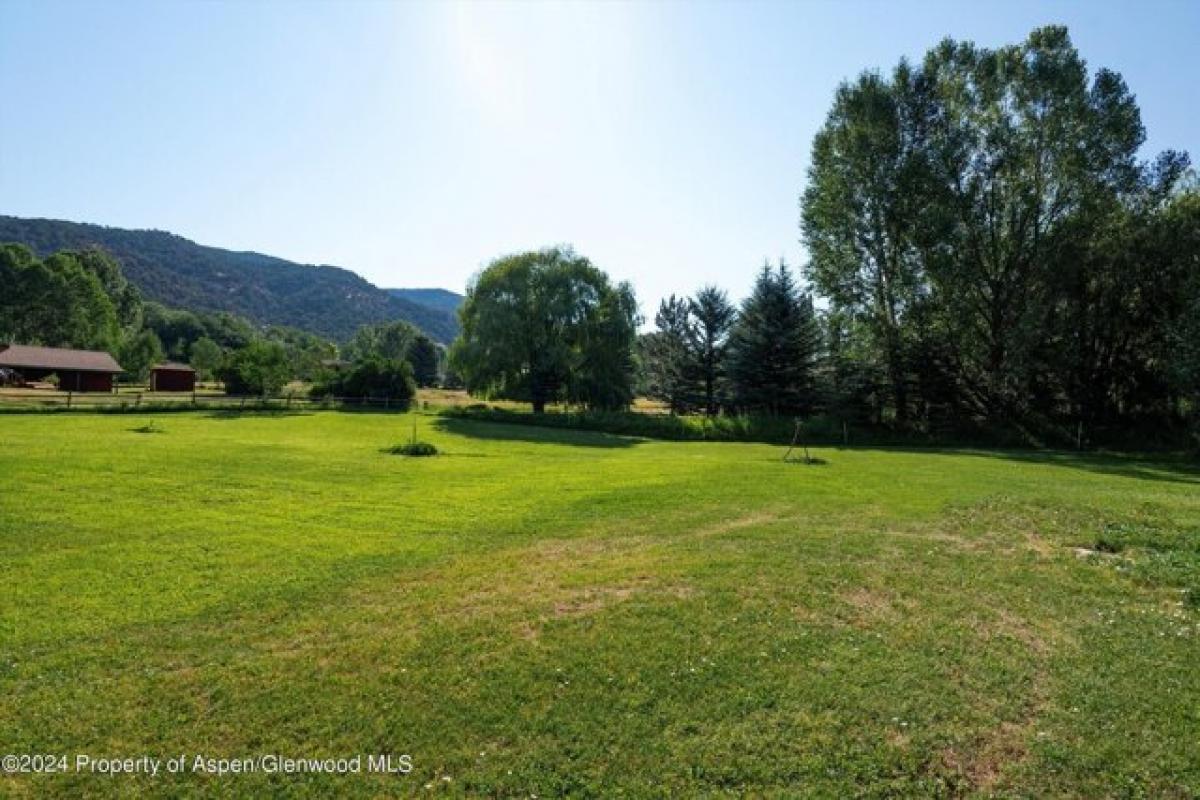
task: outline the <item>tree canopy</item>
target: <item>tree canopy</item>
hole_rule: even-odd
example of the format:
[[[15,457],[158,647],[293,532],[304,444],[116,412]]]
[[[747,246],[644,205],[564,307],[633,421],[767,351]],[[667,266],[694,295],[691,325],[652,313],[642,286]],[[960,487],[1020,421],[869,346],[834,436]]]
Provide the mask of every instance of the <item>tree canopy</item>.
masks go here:
[[[637,310],[632,290],[627,284],[612,285],[605,274],[569,248],[551,248],[508,256],[494,261],[473,280],[459,314],[463,332],[450,351],[451,364],[471,392],[531,401],[535,412],[542,413],[549,402],[567,400],[599,408],[622,408],[632,401]]]
[[[860,365],[880,367],[873,401],[901,425],[915,412],[918,425],[937,425],[939,417],[1007,424],[1073,419],[1098,425],[1132,413],[1171,413],[1165,342],[1183,314],[1196,251],[1189,249],[1185,155],[1169,151],[1149,164],[1137,160],[1145,134],[1134,97],[1118,74],[1103,68],[1091,75],[1063,27],[1035,29],[1023,43],[992,49],[946,39],[915,66],[902,61],[887,77],[871,71],[839,88],[824,126],[815,138],[808,185],[802,196],[802,231],[811,259],[805,275],[828,301],[830,326],[836,322],[840,358],[853,351]]]

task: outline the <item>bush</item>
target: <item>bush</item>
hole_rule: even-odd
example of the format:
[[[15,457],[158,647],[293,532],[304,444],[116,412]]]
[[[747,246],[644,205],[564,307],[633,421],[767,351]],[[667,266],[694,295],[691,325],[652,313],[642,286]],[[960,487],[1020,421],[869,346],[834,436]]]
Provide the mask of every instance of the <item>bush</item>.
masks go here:
[[[359,398],[387,398],[396,402],[397,408],[407,407],[415,395],[416,388],[411,365],[405,360],[385,360],[378,358],[368,358],[356,362],[342,371],[328,373],[321,377],[311,390],[310,396],[315,399],[330,397]]]
[[[286,352],[282,345],[276,342],[253,341],[246,346],[229,354],[220,370],[219,377],[225,384],[227,393],[235,395],[251,395],[264,396],[278,394],[292,375]]]
[[[415,457],[435,456],[438,452],[437,448],[431,443],[418,441],[413,441],[390,448],[388,452],[394,454]]]

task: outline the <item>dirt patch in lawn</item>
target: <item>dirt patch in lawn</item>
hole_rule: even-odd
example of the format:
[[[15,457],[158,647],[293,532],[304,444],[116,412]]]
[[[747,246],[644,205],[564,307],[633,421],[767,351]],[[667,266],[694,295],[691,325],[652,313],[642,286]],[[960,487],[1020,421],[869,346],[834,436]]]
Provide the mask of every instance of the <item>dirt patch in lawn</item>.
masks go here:
[[[763,510],[704,526],[696,530],[693,535],[704,538],[724,535],[745,529],[772,524],[785,519],[786,515],[780,512],[771,510]]]

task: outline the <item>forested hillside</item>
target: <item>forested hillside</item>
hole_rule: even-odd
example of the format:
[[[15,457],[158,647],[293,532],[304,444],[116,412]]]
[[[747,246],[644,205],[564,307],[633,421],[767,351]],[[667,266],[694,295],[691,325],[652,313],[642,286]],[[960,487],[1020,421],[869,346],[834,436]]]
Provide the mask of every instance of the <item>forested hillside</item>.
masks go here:
[[[439,342],[450,342],[458,330],[453,312],[418,303],[379,288],[349,270],[336,267],[303,265],[254,252],[238,252],[200,245],[182,237],[162,231],[132,230],[53,220],[0,216],[0,241],[25,243],[43,257],[60,250],[100,246],[121,261],[126,276],[147,298],[172,306],[204,311],[235,313],[262,324],[286,325],[341,341],[347,340],[362,325],[400,319],[413,323]]]
[[[455,292],[439,288],[391,288],[385,290],[391,295],[434,309],[456,314],[465,299],[464,296]]]

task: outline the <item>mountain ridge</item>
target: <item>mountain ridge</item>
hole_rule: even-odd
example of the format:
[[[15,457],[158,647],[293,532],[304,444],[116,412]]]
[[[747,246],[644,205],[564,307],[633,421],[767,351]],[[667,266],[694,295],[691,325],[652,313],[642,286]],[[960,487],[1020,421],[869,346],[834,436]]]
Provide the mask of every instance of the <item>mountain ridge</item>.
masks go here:
[[[417,304],[456,314],[462,303],[465,299],[464,295],[442,288],[384,288],[388,293]]]
[[[199,244],[180,235],[160,230],[139,230],[68,221],[0,215],[0,242],[20,242],[44,257],[58,250],[99,246],[121,261],[124,272],[146,298],[172,307],[208,311],[228,311],[264,325],[286,325],[345,342],[362,325],[398,320],[411,322],[435,340],[448,344],[458,333],[457,317],[453,312],[434,306],[421,304],[372,284],[353,271],[340,266],[301,264],[258,252],[230,250]]]

